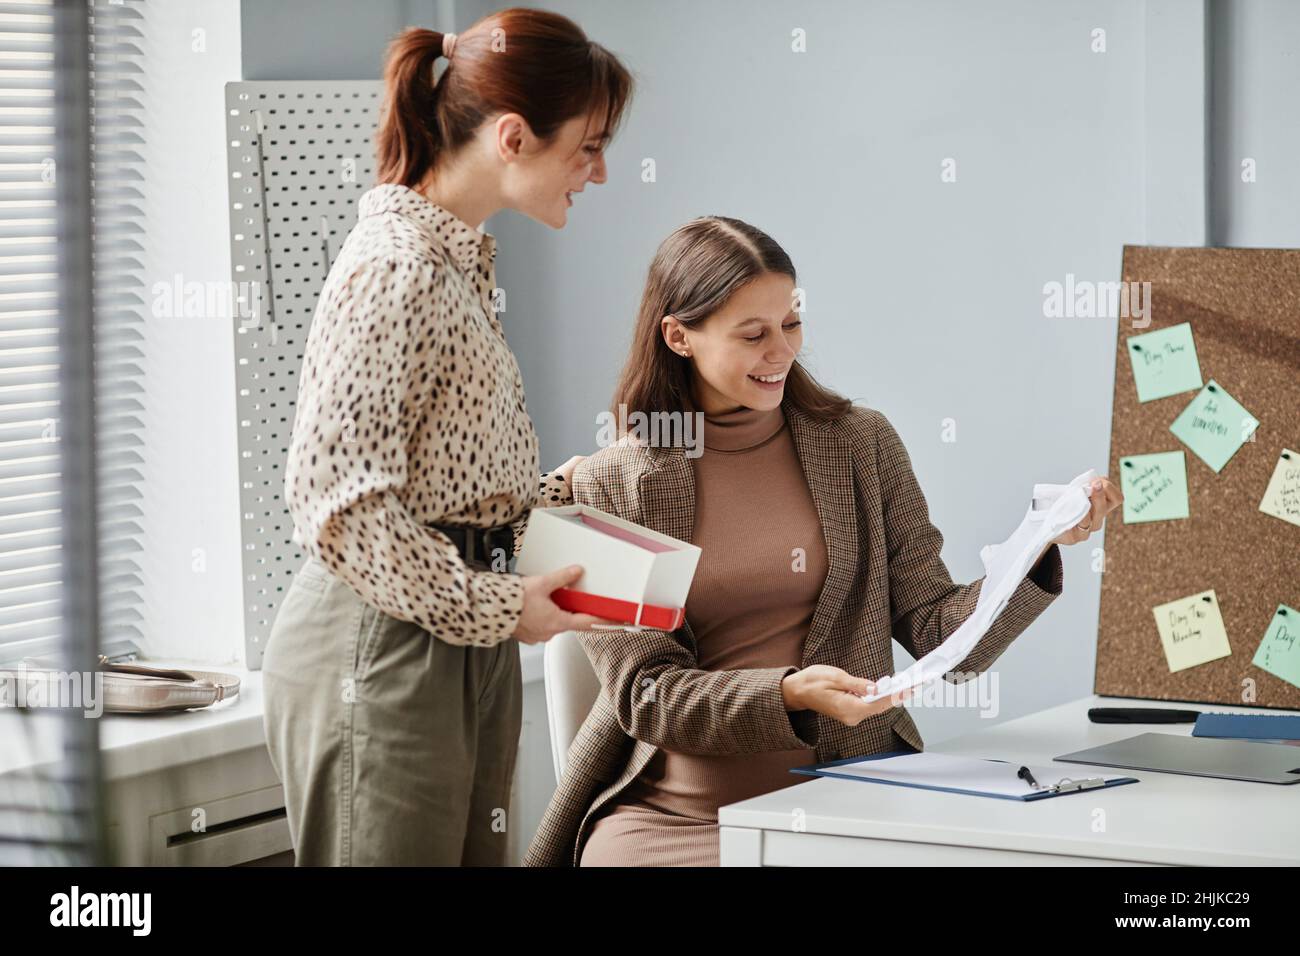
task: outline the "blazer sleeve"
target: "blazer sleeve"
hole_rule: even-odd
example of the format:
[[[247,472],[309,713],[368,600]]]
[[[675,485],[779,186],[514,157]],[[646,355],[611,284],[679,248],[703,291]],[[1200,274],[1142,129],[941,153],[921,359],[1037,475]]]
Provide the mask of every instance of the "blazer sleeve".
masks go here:
[[[891,627],[894,638],[917,660],[937,648],[974,612],[984,577],[964,586],[955,584],[941,556],[943,537],[929,519],[928,506],[912,468],[909,455],[895,429],[884,416],[877,412],[875,467],[880,486],[888,563]],[[1053,544],[1043,555],[1035,570],[1023,579],[985,635],[945,679],[958,683],[970,674],[982,672],[1062,593],[1063,575],[1059,546]]]
[[[787,712],[781,690],[781,679],[799,669],[795,666],[714,671],[700,669],[683,633],[648,628],[576,632],[622,728],[631,737],[677,753],[708,755],[729,755],[812,748],[816,743],[816,721],[806,712]],[[635,521],[619,509],[583,461],[573,476],[575,501]]]
[[[437,378],[430,366],[440,349],[420,340],[402,305],[435,288],[434,276],[409,263],[373,259],[358,266],[332,293],[333,305],[315,319],[329,338],[312,375],[300,380],[298,408],[286,470],[286,496],[301,545],[370,604],[397,619],[413,622],[449,644],[490,646],[512,637],[523,608],[523,585],[517,575],[468,568],[453,541],[415,518],[397,492],[408,482],[407,444]]]

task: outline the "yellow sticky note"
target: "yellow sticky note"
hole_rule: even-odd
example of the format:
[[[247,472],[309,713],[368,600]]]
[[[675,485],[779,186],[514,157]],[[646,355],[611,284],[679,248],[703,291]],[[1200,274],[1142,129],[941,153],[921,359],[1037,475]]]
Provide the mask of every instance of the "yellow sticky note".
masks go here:
[[[1214,590],[1212,589],[1158,606],[1153,609],[1158,629],[1170,671],[1175,672],[1231,655],[1231,651]]]
[[[1258,510],[1300,527],[1300,454],[1292,450],[1284,448],[1280,454],[1275,468]]]

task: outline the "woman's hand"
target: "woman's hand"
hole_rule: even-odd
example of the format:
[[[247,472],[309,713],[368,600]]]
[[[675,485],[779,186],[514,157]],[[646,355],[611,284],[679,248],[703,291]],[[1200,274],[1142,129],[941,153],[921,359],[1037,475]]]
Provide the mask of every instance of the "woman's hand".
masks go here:
[[[578,464],[585,460],[587,456],[573,456],[562,465],[554,470],[554,473],[562,477],[568,486],[572,489],[572,475]]]
[[[1069,545],[1087,540],[1091,534],[1101,529],[1106,516],[1121,504],[1123,500],[1122,491],[1105,476],[1093,481],[1089,489],[1090,513],[1077,525],[1054,539],[1051,543]]]
[[[909,699],[916,687],[904,690],[872,702],[866,702],[860,697],[875,691],[875,682],[856,677],[837,667],[826,665],[813,665],[786,676],[782,681],[781,688],[787,711],[812,710],[837,720],[849,727],[855,726],[865,719],[888,710]]]
[[[572,565],[547,574],[522,577],[524,588],[524,603],[522,613],[513,636],[523,644],[535,644],[548,641],[558,633],[571,630],[590,630],[593,625],[619,623],[591,615],[570,613],[556,605],[551,598],[552,592],[576,582],[584,572],[582,565]]]

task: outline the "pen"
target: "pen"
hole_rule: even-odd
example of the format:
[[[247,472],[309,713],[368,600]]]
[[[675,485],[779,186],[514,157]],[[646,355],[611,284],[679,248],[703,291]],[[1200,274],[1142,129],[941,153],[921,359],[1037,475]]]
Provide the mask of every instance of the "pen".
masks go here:
[[[1037,789],[1039,785],[1027,766],[1021,766],[1017,775],[1018,777],[1027,781],[1031,787]]]

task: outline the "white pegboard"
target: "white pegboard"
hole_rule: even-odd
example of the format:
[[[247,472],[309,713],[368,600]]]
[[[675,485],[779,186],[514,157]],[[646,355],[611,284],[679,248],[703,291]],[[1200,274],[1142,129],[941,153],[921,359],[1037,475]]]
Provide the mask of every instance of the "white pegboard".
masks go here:
[[[269,81],[226,84],[232,273],[237,300],[234,321],[246,661],[250,669],[260,669],[264,646],[281,599],[305,557],[292,542],[292,524],[284,499],[284,466],[295,414],[298,378],[311,319],[330,264],[356,220],[356,202],[374,181],[374,138],[382,96],[382,82]]]

